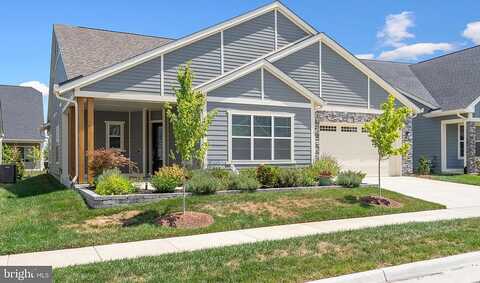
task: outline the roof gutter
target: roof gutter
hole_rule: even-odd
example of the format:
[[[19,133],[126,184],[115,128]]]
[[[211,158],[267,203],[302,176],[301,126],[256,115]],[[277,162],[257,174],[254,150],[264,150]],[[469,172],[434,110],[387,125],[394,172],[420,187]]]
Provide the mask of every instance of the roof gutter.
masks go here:
[[[67,103],[66,106],[68,106],[71,102],[74,106],[75,112],[75,175],[72,180],[72,184],[74,183],[78,176],[78,157],[79,159],[78,152],[79,147],[78,142],[78,127],[79,129],[78,122],[78,118],[77,120],[78,114],[78,105],[77,101],[73,99],[69,99],[61,96],[58,90],[58,85],[56,84],[55,83],[53,93],[56,97],[58,99]],[[66,108],[62,110],[64,110],[67,108],[65,107]]]
[[[437,110],[424,114],[423,116],[427,118],[441,117],[444,116],[457,115],[457,116],[462,113],[471,113],[473,112],[467,109],[455,109],[453,110],[449,110],[445,111],[441,110]],[[464,118],[466,117],[461,116]]]

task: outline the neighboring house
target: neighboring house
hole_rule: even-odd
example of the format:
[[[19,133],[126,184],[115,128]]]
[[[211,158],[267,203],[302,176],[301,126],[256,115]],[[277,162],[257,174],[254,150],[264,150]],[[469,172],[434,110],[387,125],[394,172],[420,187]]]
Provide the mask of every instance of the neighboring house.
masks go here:
[[[50,92],[48,120],[50,125],[50,171],[65,183],[73,179],[80,183],[87,182],[86,166],[88,153],[97,148],[116,148],[138,164],[141,174],[149,175],[161,166],[175,162],[169,153],[174,147],[172,130],[163,110],[164,103],[175,103],[173,87],[177,86],[176,76],[178,67],[190,62],[195,75],[194,86],[207,96],[207,111],[217,109],[218,113],[209,129],[207,136],[209,147],[204,163],[206,167],[254,166],[263,163],[285,166],[304,166],[312,163],[323,154],[335,155],[345,169],[361,170],[376,175],[377,154],[361,125],[380,113],[380,104],[391,94],[396,97],[398,105],[406,105],[416,114],[422,110],[402,92],[372,70],[324,33],[320,33],[279,2],[275,2],[179,39],[171,39],[64,25],[54,25],[52,41]],[[412,173],[412,151],[405,157],[396,157],[382,162],[383,174],[396,175]],[[411,119],[398,142],[412,142]]]
[[[432,161],[436,172],[453,172],[457,171],[478,172],[475,162],[480,156],[480,97],[480,45],[414,64],[366,60],[363,62],[403,94],[408,97],[412,98],[419,107],[423,108],[424,112],[413,119],[413,153],[414,167],[417,168],[419,159],[423,156]]]
[[[25,164],[26,169],[42,169],[43,163],[41,160],[37,162],[33,162],[31,155],[33,147],[43,148],[43,144],[45,140],[43,117],[43,107],[42,94],[38,91],[30,87],[26,87],[5,85],[0,85],[0,150],[6,145],[17,147]]]

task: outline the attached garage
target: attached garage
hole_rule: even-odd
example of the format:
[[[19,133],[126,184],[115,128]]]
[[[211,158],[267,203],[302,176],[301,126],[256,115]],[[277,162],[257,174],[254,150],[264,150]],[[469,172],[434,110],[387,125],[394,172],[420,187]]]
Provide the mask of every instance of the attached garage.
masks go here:
[[[319,151],[320,155],[329,155],[335,157],[341,165],[343,170],[359,170],[366,173],[369,176],[378,176],[378,157],[376,149],[372,145],[367,133],[361,124],[333,123],[320,123],[318,128],[319,132]],[[381,161],[381,176],[396,176],[401,175],[401,157],[393,157],[388,160]]]

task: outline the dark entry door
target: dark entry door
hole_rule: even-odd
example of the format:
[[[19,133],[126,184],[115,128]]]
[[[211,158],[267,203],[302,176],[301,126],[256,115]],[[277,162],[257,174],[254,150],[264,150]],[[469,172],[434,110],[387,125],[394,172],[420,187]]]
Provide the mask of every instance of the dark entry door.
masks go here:
[[[163,126],[161,122],[156,122],[152,123],[152,155],[153,153],[152,160],[152,174],[158,170],[158,169],[164,165],[163,146]]]

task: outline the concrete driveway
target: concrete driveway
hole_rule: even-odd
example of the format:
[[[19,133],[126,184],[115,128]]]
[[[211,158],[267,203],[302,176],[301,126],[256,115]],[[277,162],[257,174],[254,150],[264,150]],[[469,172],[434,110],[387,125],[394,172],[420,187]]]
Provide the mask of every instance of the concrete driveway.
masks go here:
[[[480,206],[480,186],[475,186],[455,183],[431,180],[422,178],[408,177],[382,177],[382,187],[389,190],[413,197],[445,205],[449,208],[469,207],[474,206]],[[378,182],[377,177],[365,177],[365,182],[372,184],[377,184]]]

